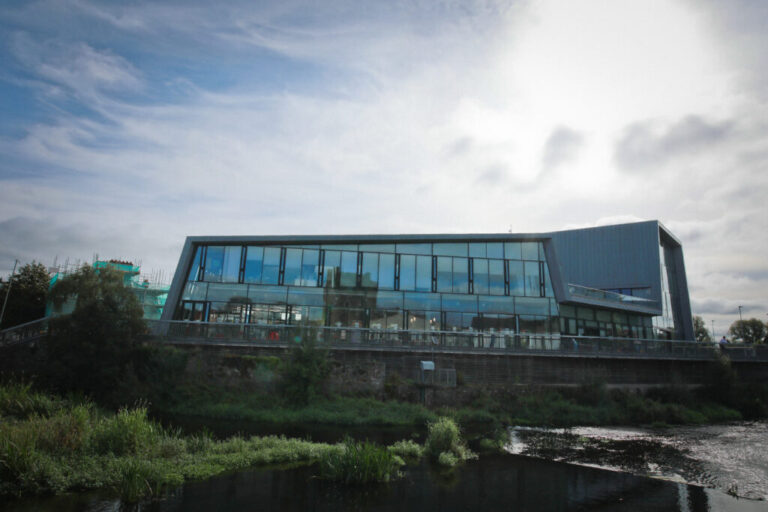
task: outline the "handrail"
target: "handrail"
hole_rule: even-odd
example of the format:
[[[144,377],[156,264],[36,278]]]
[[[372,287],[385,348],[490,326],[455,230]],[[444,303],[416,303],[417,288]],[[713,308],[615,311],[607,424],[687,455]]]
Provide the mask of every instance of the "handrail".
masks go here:
[[[402,351],[467,352],[473,353],[559,355],[594,357],[704,359],[714,359],[723,354],[736,361],[768,361],[768,345],[730,345],[726,347],[689,341],[581,336],[560,334],[475,331],[439,331],[395,330],[348,327],[179,321],[147,320],[147,335],[156,340],[173,344],[234,345],[285,347],[308,335],[321,345],[335,349],[366,349]],[[35,341],[47,335],[49,331],[49,317],[0,331],[0,347]]]
[[[578,336],[555,334],[472,331],[424,331],[270,324],[222,323],[156,320],[149,322],[153,336],[169,343],[182,344],[268,346],[285,347],[306,336],[329,348],[340,349],[366,349],[400,351],[473,352],[501,354],[506,353],[603,357],[697,359],[716,359],[722,351],[737,360],[768,360],[768,347],[730,347],[724,352],[716,345],[688,341]]]

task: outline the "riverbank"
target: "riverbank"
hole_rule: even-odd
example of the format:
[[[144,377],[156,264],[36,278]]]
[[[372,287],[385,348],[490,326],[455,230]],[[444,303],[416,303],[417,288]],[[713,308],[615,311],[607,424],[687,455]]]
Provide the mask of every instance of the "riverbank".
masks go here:
[[[206,479],[222,473],[277,464],[306,465],[319,462],[320,476],[329,480],[356,484],[389,481],[400,476],[399,468],[409,460],[416,461],[426,454],[442,466],[452,466],[476,456],[466,447],[458,426],[450,418],[437,418],[429,423],[429,432],[423,447],[412,440],[402,440],[387,446],[347,438],[337,443],[321,443],[278,436],[249,436],[237,435],[218,441],[207,431],[184,436],[179,428],[164,428],[147,417],[147,407],[141,405],[111,413],[96,408],[92,402],[62,398],[33,391],[29,385],[8,384],[0,387],[0,497],[64,493],[68,491],[107,490],[126,502],[135,502],[142,498],[160,496],[190,480]]]
[[[67,400],[34,392],[28,386],[8,385],[0,387],[0,496],[17,496],[100,489],[111,491],[128,503],[147,496],[156,496],[189,480],[207,478],[224,472],[272,464],[311,463],[330,453],[343,452],[343,446],[274,436],[245,438],[238,435],[225,440],[214,440],[209,433],[185,436],[178,430],[164,428],[147,418],[147,408],[142,406],[113,413],[101,412],[90,402]]]
[[[290,406],[277,394],[241,391],[230,388],[207,386],[181,386],[173,400],[155,404],[155,413],[164,418],[196,418],[200,420],[227,421],[239,424],[255,424],[267,428],[286,428],[314,425],[354,427],[397,427],[423,429],[425,424],[441,416],[451,417],[463,425],[486,425],[490,428],[505,425],[560,427],[599,425],[671,425],[720,423],[754,417],[735,407],[707,398],[707,390],[695,391],[680,389],[657,389],[644,394],[620,390],[608,390],[604,385],[594,384],[567,389],[529,388],[508,392],[486,393],[480,391],[469,406],[457,408],[445,407],[429,408],[419,404],[373,398],[331,395],[319,396],[306,406]]]

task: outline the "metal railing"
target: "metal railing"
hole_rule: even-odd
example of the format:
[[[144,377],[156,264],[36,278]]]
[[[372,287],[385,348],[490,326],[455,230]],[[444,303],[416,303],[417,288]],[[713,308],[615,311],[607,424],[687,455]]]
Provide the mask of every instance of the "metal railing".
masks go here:
[[[736,361],[768,361],[768,345],[731,344],[722,348],[718,345],[685,341],[577,336],[568,335],[502,332],[385,330],[367,328],[248,324],[178,321],[147,320],[148,336],[159,341],[176,344],[234,345],[286,347],[308,336],[322,346],[337,349],[364,349],[402,351],[465,352],[499,354],[511,353],[518,354],[565,355],[593,357],[700,359],[716,359],[721,353]],[[0,331],[0,347],[36,341],[49,333],[49,318],[38,320]]]
[[[175,321],[152,321],[150,330],[154,336],[171,343],[227,345],[244,345],[286,347],[308,336],[324,347],[344,349],[374,349],[398,351],[413,351],[502,353],[649,358],[716,359],[722,350],[716,345],[682,341],[574,336],[567,335],[499,332],[478,332],[390,330],[364,328],[288,325],[233,324]],[[768,360],[768,347],[758,346],[737,347],[732,345],[726,351],[734,360]]]
[[[627,304],[627,303],[651,307],[655,306],[656,302],[650,299],[630,295],[626,295],[618,293],[569,283],[568,288],[571,295],[611,302]]]
[[[49,326],[48,317],[36,320],[22,324],[0,331],[0,346],[8,346],[17,344],[30,342],[42,338],[48,334]]]

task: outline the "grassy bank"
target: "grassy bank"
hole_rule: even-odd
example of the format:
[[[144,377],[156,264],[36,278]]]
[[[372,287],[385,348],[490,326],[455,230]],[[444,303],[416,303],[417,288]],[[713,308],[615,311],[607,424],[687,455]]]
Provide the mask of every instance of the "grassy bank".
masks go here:
[[[122,410],[115,414],[101,413],[88,402],[76,403],[32,392],[28,386],[11,385],[0,387],[0,495],[14,495],[59,493],[70,490],[109,489],[128,502],[149,495],[157,495],[190,479],[203,479],[223,472],[261,465],[280,463],[311,463],[327,455],[343,451],[343,446],[311,442],[274,436],[245,438],[237,436],[219,442],[206,435],[184,437],[177,431],[163,429],[147,418],[147,410],[143,407]]]
[[[300,425],[315,424],[349,426],[424,426],[426,422],[436,420],[437,414],[420,405],[395,401],[381,401],[373,398],[359,397],[318,397],[306,406],[292,406],[279,396],[274,394],[235,391],[230,388],[200,387],[182,388],[173,402],[158,404],[160,412],[171,417],[176,416],[194,416],[222,420],[231,420],[278,425]]]
[[[604,385],[592,384],[570,389],[531,389],[508,393],[489,394],[481,392],[469,406],[456,408],[446,407],[430,408],[417,404],[357,397],[319,397],[306,406],[289,406],[279,395],[236,391],[231,389],[207,387],[186,388],[172,403],[160,404],[158,410],[166,417],[192,417],[234,421],[276,426],[285,425],[386,426],[421,428],[439,416],[450,417],[465,425],[479,424],[542,426],[613,425],[701,424],[760,418],[760,406],[755,414],[755,403],[762,404],[757,394],[751,398],[746,391],[740,392],[741,402],[711,399],[708,390],[695,391],[673,388],[653,390],[644,395],[629,391],[607,390]]]
[[[182,436],[180,432],[163,428],[147,418],[147,408],[140,406],[112,414],[97,410],[91,402],[63,399],[35,392],[27,385],[10,384],[0,387],[0,496],[17,496],[94,489],[108,489],[127,502],[158,496],[190,479],[204,479],[224,472],[274,464],[319,463],[319,477],[347,484],[360,484],[389,481],[402,475],[400,469],[407,461],[416,461],[426,454],[441,464],[451,466],[475,456],[467,449],[458,426],[450,418],[438,418],[429,424],[429,432],[424,447],[411,440],[402,440],[388,447],[349,439],[337,444],[315,443],[309,441],[273,436],[243,438],[238,435],[225,440],[215,440],[209,435]]]

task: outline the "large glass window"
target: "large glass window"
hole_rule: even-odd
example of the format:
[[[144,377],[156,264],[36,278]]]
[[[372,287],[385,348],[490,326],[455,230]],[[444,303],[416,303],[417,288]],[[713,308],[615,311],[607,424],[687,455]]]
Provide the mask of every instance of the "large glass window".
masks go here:
[[[253,303],[272,304],[285,304],[287,300],[287,288],[285,287],[275,286],[253,285],[248,287],[248,297]]]
[[[287,248],[285,252],[285,263],[283,284],[286,285],[301,286],[301,265],[302,249],[291,248]]]
[[[473,290],[475,294],[489,294],[488,264],[488,260],[476,258],[473,261]],[[503,280],[502,282],[502,294],[503,292]]]
[[[540,278],[539,267],[539,263],[532,261],[524,261],[525,279],[525,295],[537,297],[541,296]]]
[[[317,286],[319,270],[319,250],[304,249],[302,257],[301,284],[303,286]]]
[[[416,256],[416,291],[432,291],[432,257],[428,256]]]
[[[442,297],[442,309],[446,311],[476,312],[478,310],[477,297],[473,295],[459,294],[444,294]]]
[[[288,297],[288,303],[292,305],[304,305],[321,306],[325,305],[325,296],[326,292],[324,290],[317,288],[289,288]]]
[[[358,252],[350,252],[344,251],[341,255],[341,267],[340,286],[343,287],[352,288],[356,287],[357,279],[357,262]]]
[[[451,257],[437,257],[437,292],[452,292],[453,287],[452,274],[452,270],[453,266]]]
[[[504,244],[504,248],[505,258],[511,260],[518,260],[522,259],[521,250],[521,242],[508,242]]]
[[[527,260],[539,260],[539,255],[538,242],[522,242],[522,259]]]
[[[195,281],[199,280],[199,275],[200,265],[203,248],[204,247],[200,246],[196,249],[194,258],[190,270],[188,277],[188,281]]]
[[[222,277],[222,282],[235,283],[239,282],[240,268],[242,253],[242,246],[226,246],[224,252],[223,268]]]
[[[509,294],[515,296],[525,296],[525,285],[523,267],[523,262],[519,261],[508,261],[509,289]]]
[[[504,259],[504,247],[502,243],[487,243],[487,258],[496,259]]]
[[[487,258],[486,243],[469,243],[469,256],[477,258]]]
[[[517,314],[528,314],[549,315],[549,302],[547,299],[537,298],[528,298],[520,297],[515,299],[515,309]]]
[[[324,275],[324,279],[323,286],[326,288],[337,288],[340,286],[341,264],[341,253],[338,251],[334,251],[326,250],[324,253],[324,265],[323,269]]]
[[[209,306],[209,322],[224,323],[244,323],[247,321],[247,317],[249,306],[244,303],[232,301],[227,302],[211,302]]]
[[[221,282],[221,278],[223,269],[224,257],[224,246],[208,246],[207,251],[205,265],[205,275],[204,280],[208,282]]]
[[[519,315],[519,329],[521,333],[547,334],[548,326],[547,318],[542,316],[524,315]]]
[[[245,298],[247,295],[247,286],[243,285],[233,284],[211,283],[208,288],[207,296],[206,300],[211,301],[220,301],[225,302],[231,300],[242,302],[250,302]]]
[[[279,247],[266,247],[264,250],[264,254],[262,278],[262,284],[278,284],[280,263],[280,255],[281,251]]]
[[[376,289],[378,286],[379,254],[375,253],[363,253],[362,262],[362,270],[361,283],[362,287]]]
[[[250,323],[261,324],[277,325],[286,323],[287,317],[286,307],[282,305],[253,304],[251,307],[250,318],[249,317]]]
[[[440,256],[461,256],[466,257],[468,254],[468,243],[434,243],[433,246],[433,254]]]
[[[487,313],[506,313],[511,314],[515,313],[515,299],[509,297],[487,296],[478,296],[479,302],[478,308],[480,312]]]
[[[432,255],[432,243],[400,243],[396,245],[396,249],[398,253],[406,254],[423,255]]]
[[[504,260],[489,260],[488,263],[489,285],[489,293],[492,295],[505,295],[504,269]]]
[[[452,291],[455,293],[468,293],[468,258],[453,258],[453,284]]]
[[[408,255],[400,255],[399,289],[409,291],[414,290],[416,285],[416,256]]]
[[[241,250],[241,246],[208,246],[205,264],[205,281],[212,282],[238,282],[239,277]]]
[[[441,306],[440,295],[428,293],[408,292],[404,294],[404,309],[411,310],[440,310]]]
[[[244,275],[244,282],[249,283],[257,283],[261,282],[264,249],[262,247],[250,246],[246,248],[245,270]]]
[[[379,282],[378,280],[379,289],[386,290],[394,290],[394,264],[395,258],[394,254],[380,254],[379,257]]]
[[[361,252],[395,253],[395,244],[360,244],[358,250]]]

